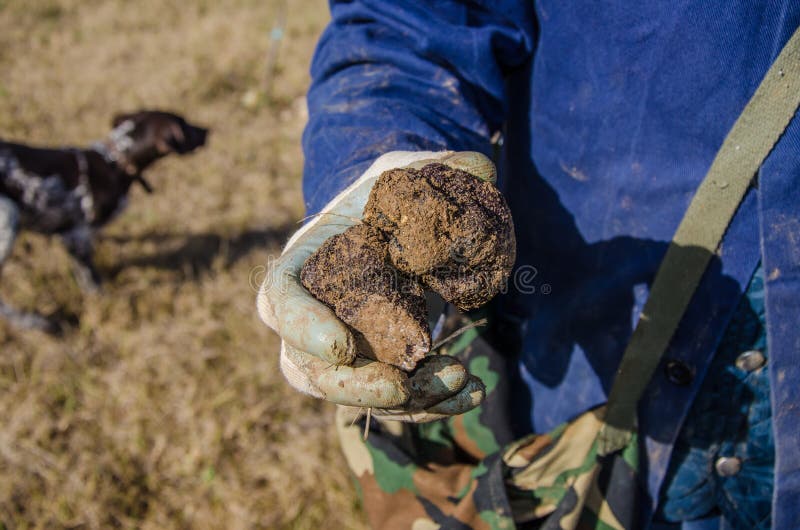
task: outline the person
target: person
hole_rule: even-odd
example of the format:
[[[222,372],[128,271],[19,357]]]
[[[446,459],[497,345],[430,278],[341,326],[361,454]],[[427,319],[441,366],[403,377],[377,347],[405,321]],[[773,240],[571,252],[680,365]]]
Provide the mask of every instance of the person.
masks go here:
[[[303,190],[308,214],[317,214],[292,240],[274,265],[258,301],[262,316],[283,338],[281,365],[288,380],[301,391],[350,407],[339,414],[344,452],[357,477],[369,520],[375,528],[507,528],[529,522],[510,477],[502,451],[530,433],[547,433],[606,400],[621,357],[647,296],[652,279],[691,199],[726,136],[779,52],[800,24],[800,3],[789,0],[757,2],[537,2],[497,1],[383,2],[357,0],[331,3],[332,20],[319,41],[311,67]],[[800,469],[798,385],[800,366],[800,184],[800,119],[794,118],[756,175],[640,403],[638,413],[637,512],[619,525],[629,528],[791,528],[799,521]],[[412,375],[375,370],[375,364],[356,360],[352,336],[328,309],[312,300],[296,280],[302,261],[328,237],[354,222],[377,175],[384,170],[432,160],[448,163],[454,153],[498,153],[498,184],[512,211],[517,236],[517,260],[508,288],[477,315],[445,310],[448,331],[488,314],[489,326],[470,329],[445,347],[484,383],[486,391],[464,409],[442,407],[458,389],[430,397],[435,414],[403,409]],[[373,416],[407,420],[405,424],[373,420],[366,440],[353,413],[373,407]]]

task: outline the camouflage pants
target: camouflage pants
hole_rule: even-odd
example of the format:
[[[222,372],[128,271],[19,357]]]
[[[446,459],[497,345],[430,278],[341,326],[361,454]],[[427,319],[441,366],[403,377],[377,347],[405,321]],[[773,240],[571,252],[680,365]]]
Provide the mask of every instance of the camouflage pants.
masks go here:
[[[342,408],[336,416],[342,450],[355,476],[369,522],[376,529],[422,529],[603,528],[629,529],[636,526],[636,473],[638,458],[636,439],[621,453],[598,457],[593,441],[604,410],[599,408],[546,434],[528,436],[514,442],[511,427],[508,376],[515,367],[492,347],[483,335],[474,329],[464,334],[443,352],[457,357],[486,384],[487,396],[481,406],[463,415],[427,424],[407,424],[373,420],[367,440],[363,440],[364,417],[355,418]],[[454,330],[463,323],[454,315],[446,326]]]

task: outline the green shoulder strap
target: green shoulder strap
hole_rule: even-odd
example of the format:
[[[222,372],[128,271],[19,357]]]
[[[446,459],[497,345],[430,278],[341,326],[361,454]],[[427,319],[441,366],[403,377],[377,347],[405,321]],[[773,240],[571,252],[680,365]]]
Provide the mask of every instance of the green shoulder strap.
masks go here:
[[[659,363],[712,257],[716,252],[728,226],[759,168],[791,121],[800,102],[800,29],[796,29],[726,137],[707,174],[697,190],[656,274],[648,299],[625,351],[608,399],[605,421],[598,438],[600,453],[605,454],[619,450],[627,444],[635,427],[637,404]]]

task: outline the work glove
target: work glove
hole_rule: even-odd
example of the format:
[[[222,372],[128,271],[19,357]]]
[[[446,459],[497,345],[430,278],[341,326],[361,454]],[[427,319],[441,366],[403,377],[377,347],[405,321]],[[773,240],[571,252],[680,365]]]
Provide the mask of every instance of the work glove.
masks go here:
[[[407,373],[391,365],[359,356],[352,331],[328,307],[312,297],[300,282],[300,273],[305,261],[331,236],[343,232],[360,221],[371,190],[378,177],[386,170],[401,168],[421,168],[430,163],[440,163],[469,172],[478,178],[494,181],[496,177],[495,166],[483,154],[471,152],[404,152],[397,151],[380,156],[360,178],[338,195],[291,237],[279,258],[269,263],[256,302],[261,319],[281,337],[280,368],[289,384],[303,393],[341,405],[371,410],[374,417],[413,422],[425,422],[463,413],[477,406],[485,395],[484,386],[478,378],[471,376],[457,359],[444,355],[428,355],[413,372]]]

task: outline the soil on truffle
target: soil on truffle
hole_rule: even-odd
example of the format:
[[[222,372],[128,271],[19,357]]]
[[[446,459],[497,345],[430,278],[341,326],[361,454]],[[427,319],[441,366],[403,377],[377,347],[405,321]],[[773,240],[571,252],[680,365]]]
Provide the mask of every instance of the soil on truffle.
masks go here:
[[[313,296],[333,309],[339,318],[353,328],[359,354],[411,371],[430,349],[431,344],[423,289],[419,282],[396,270],[389,261],[387,239],[381,231],[365,224],[360,224],[330,238],[306,260],[301,273],[301,282]]]
[[[382,230],[388,237],[389,256],[395,267],[407,274],[420,277],[425,286],[462,310],[474,309],[486,303],[502,289],[509,275],[515,259],[515,235],[510,211],[502,195],[495,186],[468,173],[435,162],[420,169],[397,169],[384,172],[376,181],[364,211],[363,222]]]

